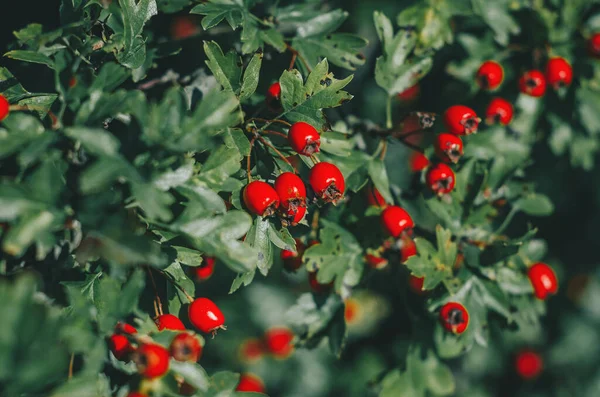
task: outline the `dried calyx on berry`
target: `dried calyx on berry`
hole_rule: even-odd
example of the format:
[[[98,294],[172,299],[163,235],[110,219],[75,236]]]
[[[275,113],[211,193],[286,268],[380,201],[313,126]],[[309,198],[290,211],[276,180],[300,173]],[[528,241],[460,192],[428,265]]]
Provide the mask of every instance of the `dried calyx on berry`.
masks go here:
[[[469,321],[469,316],[468,312],[465,307],[461,304],[457,302],[449,302],[442,306],[440,313],[440,320],[443,327],[447,330],[456,334],[461,334],[467,329]]]
[[[276,179],[274,187],[279,197],[280,201],[279,214],[284,226],[294,226],[301,222],[306,213],[306,199],[307,193],[304,183],[300,177],[293,173],[289,172],[284,172]]]
[[[319,162],[312,167],[310,171],[309,178],[310,185],[317,197],[325,202],[335,204],[343,197],[345,190],[345,179],[338,167],[333,164],[326,162]]]
[[[435,153],[442,161],[447,162],[457,163],[463,155],[463,143],[460,137],[454,134],[442,133],[437,136],[434,145]]]
[[[466,106],[460,105],[453,105],[447,109],[444,115],[444,122],[449,133],[460,135],[467,135],[475,133],[478,131],[478,126],[481,120],[477,115],[474,110]]]
[[[246,186],[243,193],[243,199],[246,206],[250,211],[260,216],[271,216],[275,214],[277,209],[279,206],[279,197],[275,189],[267,183],[262,181],[253,181]]]
[[[442,196],[449,193],[454,189],[456,181],[455,175],[453,170],[447,165],[443,163],[439,163],[431,167],[428,171],[426,176],[426,180],[427,184],[433,193],[439,196]]]

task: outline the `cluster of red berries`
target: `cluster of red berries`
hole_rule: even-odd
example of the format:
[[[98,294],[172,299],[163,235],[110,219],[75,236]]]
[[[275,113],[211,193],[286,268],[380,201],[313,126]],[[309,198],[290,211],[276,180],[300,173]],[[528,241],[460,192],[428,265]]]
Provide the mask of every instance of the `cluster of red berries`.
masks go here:
[[[521,92],[534,97],[541,97],[546,93],[547,84],[556,90],[571,84],[573,76],[572,68],[568,61],[561,57],[553,57],[547,62],[545,74],[541,71],[536,69],[527,71],[522,75],[519,81],[519,87]]]
[[[261,358],[267,353],[274,358],[280,360],[289,358],[294,350],[293,340],[295,335],[290,329],[283,327],[273,327],[266,331],[262,339],[258,339],[254,338],[244,341],[239,348],[239,356],[242,362],[254,362]]]

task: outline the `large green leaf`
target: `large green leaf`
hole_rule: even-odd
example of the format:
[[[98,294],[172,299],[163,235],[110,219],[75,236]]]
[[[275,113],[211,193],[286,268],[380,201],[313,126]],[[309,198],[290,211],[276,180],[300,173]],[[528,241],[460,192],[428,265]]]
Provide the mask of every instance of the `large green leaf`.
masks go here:
[[[121,52],[117,53],[117,59],[123,65],[131,69],[135,69],[143,65],[146,57],[146,47],[145,40],[142,34],[145,23],[158,12],[155,0],[140,0],[136,2],[136,0],[119,0],[123,14],[123,24],[124,28],[123,39],[124,48]]]

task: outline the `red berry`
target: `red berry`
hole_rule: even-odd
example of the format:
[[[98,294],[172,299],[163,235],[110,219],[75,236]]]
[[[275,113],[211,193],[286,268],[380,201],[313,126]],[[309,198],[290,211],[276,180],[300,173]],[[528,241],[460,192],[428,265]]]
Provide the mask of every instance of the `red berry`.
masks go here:
[[[68,87],[71,88],[75,87],[77,84],[77,80],[76,76],[72,76],[69,80],[68,83]]]
[[[351,298],[345,300],[345,304],[344,317],[347,324],[350,324],[357,321],[357,317],[360,317],[360,307],[357,301]]]
[[[155,318],[155,323],[157,326],[159,331],[166,330],[184,330],[186,329],[184,325],[179,318],[171,314],[164,314]]]
[[[115,332],[118,333],[133,334],[137,333],[137,330],[132,326],[130,324],[118,322],[115,328]]]
[[[270,328],[265,334],[265,344],[268,350],[274,357],[279,358],[286,358],[290,356],[294,349],[292,342],[294,338],[294,333],[287,328]]]
[[[540,97],[544,95],[546,90],[546,80],[544,75],[541,71],[537,70],[531,70],[524,73],[521,77],[519,81],[519,87],[521,92],[534,97]]]
[[[486,111],[486,121],[488,124],[499,123],[503,125],[507,125],[511,122],[513,115],[513,107],[511,103],[506,100],[502,98],[497,97],[492,99]]]
[[[333,282],[326,284],[322,284],[317,281],[317,272],[308,272],[309,285],[314,292],[320,294],[329,292],[333,286]]]
[[[595,33],[589,38],[588,43],[588,51],[591,56],[596,58],[600,58],[600,33]]]
[[[405,263],[409,258],[416,255],[417,254],[417,250],[415,242],[408,236],[404,236],[402,239],[402,244],[400,249],[401,259],[401,263]]]
[[[295,174],[290,172],[284,172],[276,179],[274,187],[280,199],[281,212],[285,222],[294,225],[298,224],[303,218],[306,212],[306,188],[301,178]]]
[[[489,90],[494,90],[500,86],[503,81],[504,75],[504,71],[502,66],[498,63],[494,61],[484,61],[481,65],[477,72],[477,81],[481,88]]]
[[[295,239],[296,245],[296,252],[288,250],[282,250],[280,255],[283,261],[284,267],[287,270],[293,272],[299,269],[302,265],[302,257],[303,253],[306,248],[300,239]]]
[[[162,346],[155,344],[148,343],[146,344],[142,344],[137,350],[134,356],[134,360],[136,364],[139,374],[146,378],[155,378],[163,375],[169,370],[169,351]]]
[[[190,305],[188,309],[188,313],[190,321],[194,326],[203,332],[208,333],[213,333],[218,329],[225,329],[224,325],[225,319],[223,314],[219,308],[208,298],[196,298]]]
[[[365,259],[368,265],[372,268],[377,269],[381,269],[385,268],[388,264],[388,260],[385,258],[371,254],[367,254],[366,256],[365,254]]]
[[[444,115],[444,122],[449,132],[458,135],[468,135],[477,132],[479,124],[481,120],[471,108],[461,105],[453,105],[447,109]]]
[[[439,196],[450,193],[454,189],[456,181],[454,171],[447,165],[443,163],[439,163],[431,167],[428,171],[426,177],[426,181],[428,186],[435,194]]]
[[[449,302],[442,306],[440,313],[440,320],[443,327],[447,330],[456,334],[461,334],[467,329],[469,320],[469,316],[468,312],[465,307],[461,304],[456,302]]]
[[[252,374],[246,373],[241,375],[239,383],[235,391],[242,392],[248,392],[265,393],[266,391],[265,386],[263,382],[260,378]]]
[[[183,332],[174,337],[170,345],[170,353],[173,358],[178,361],[186,361],[197,362],[201,355],[203,349],[197,337],[191,333]]]
[[[557,293],[558,288],[558,282],[555,273],[551,267],[544,263],[536,263],[530,267],[528,271],[528,277],[533,287],[535,296],[539,299],[545,300],[549,295]]]
[[[281,101],[281,87],[279,82],[274,82],[269,88],[266,95],[266,102],[269,109],[273,112],[278,112],[282,110]]]
[[[310,124],[303,122],[296,122],[290,128],[288,134],[288,142],[292,149],[299,154],[309,156],[315,153],[319,152],[320,144],[320,135],[316,129]]]
[[[245,340],[240,346],[239,350],[239,354],[241,361],[246,362],[253,362],[261,358],[264,354],[264,347],[261,341],[254,338]]]
[[[543,361],[541,357],[537,352],[529,350],[524,350],[519,352],[515,358],[515,368],[518,375],[522,378],[528,380],[536,377],[542,372],[543,366]]]
[[[136,392],[131,392],[129,393],[128,393],[127,397],[148,397],[147,395],[142,393]]]
[[[128,359],[129,355],[135,351],[134,346],[130,342],[128,337],[123,334],[131,335],[137,333],[137,330],[132,326],[126,323],[119,323],[115,326],[115,333],[109,339],[109,347],[114,356],[118,359],[123,360]]]
[[[4,120],[8,115],[10,110],[10,105],[7,99],[2,95],[0,95],[0,121]]]
[[[421,171],[426,168],[429,164],[429,161],[427,157],[423,154],[419,152],[414,152],[409,161],[410,161],[410,167],[412,172],[416,172]]]
[[[279,205],[279,198],[274,188],[266,182],[260,181],[253,181],[246,186],[243,193],[244,202],[247,208],[252,212],[260,216],[270,216],[274,214]]]
[[[370,185],[365,190],[367,198],[369,205],[379,207],[385,207],[387,204],[384,198],[375,186]]]
[[[409,280],[409,286],[413,292],[420,295],[424,294],[426,292],[423,288],[424,282],[424,277],[417,277],[413,275],[410,275]]]
[[[195,270],[197,280],[204,281],[210,278],[214,272],[215,265],[216,259],[213,257],[207,256],[203,256],[203,260],[200,266],[196,267]]]
[[[170,29],[171,37],[176,40],[185,39],[194,35],[200,31],[195,21],[192,17],[188,16],[177,16],[172,21]]]
[[[414,222],[408,212],[399,206],[389,206],[381,213],[381,221],[386,231],[395,238],[401,237],[405,232],[409,234],[411,233],[414,226]]]
[[[326,162],[319,162],[311,168],[309,175],[309,181],[311,186],[317,197],[327,202],[335,203],[342,198],[345,190],[345,182],[344,177],[338,167],[333,164]]]
[[[556,90],[562,87],[570,85],[572,81],[573,77],[573,71],[571,66],[568,61],[561,57],[552,57],[548,62],[546,68],[546,75],[547,83]]]
[[[398,99],[403,102],[411,102],[418,98],[420,94],[420,85],[417,83],[397,95]]]
[[[463,143],[460,137],[456,135],[447,133],[440,133],[436,138],[434,145],[436,155],[443,161],[448,162],[457,163],[463,154]]]

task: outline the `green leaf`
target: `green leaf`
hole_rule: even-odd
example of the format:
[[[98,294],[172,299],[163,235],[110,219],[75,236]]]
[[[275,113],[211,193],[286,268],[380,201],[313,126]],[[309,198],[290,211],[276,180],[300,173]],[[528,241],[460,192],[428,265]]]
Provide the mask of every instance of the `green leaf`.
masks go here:
[[[105,130],[101,129],[95,129],[83,127],[70,127],[65,130],[65,134],[73,139],[78,141],[91,153],[96,155],[113,156],[117,155],[120,147],[120,142],[116,137]]]
[[[122,65],[132,69],[136,69],[143,65],[146,57],[146,49],[145,40],[141,34],[145,24],[150,18],[158,13],[156,2],[155,0],[140,0],[136,2],[136,0],[119,0],[123,14],[123,25],[124,29],[123,38],[124,49],[117,54],[117,59]]]
[[[208,376],[204,370],[200,365],[196,363],[186,362],[180,362],[176,360],[172,359],[169,366],[172,371],[183,378],[188,384],[202,392],[206,392],[209,387],[209,380]]]
[[[230,288],[229,294],[231,294],[237,291],[243,284],[243,286],[247,286],[253,281],[256,271],[252,270],[247,272],[241,273],[238,274],[232,283],[231,287]]]
[[[373,160],[369,162],[367,167],[369,175],[375,187],[380,193],[388,204],[394,202],[392,195],[390,191],[389,181],[386,168],[382,160],[373,159]]]
[[[6,68],[0,68],[0,93],[12,104],[16,103],[38,113],[42,118],[47,113],[51,106],[58,96],[57,94],[34,93],[28,92]],[[16,116],[13,114],[3,121],[5,123]]]
[[[482,0],[472,0],[473,7],[473,11],[482,17],[485,22],[492,28],[495,33],[495,38],[498,43],[502,45],[508,45],[510,38],[510,34],[514,35],[519,34],[521,30],[519,25],[508,11],[508,1],[506,0],[497,1],[492,3]]]
[[[242,101],[249,98],[253,95],[257,88],[259,81],[260,70],[262,65],[263,53],[258,53],[253,56],[245,70],[243,76],[241,88],[239,93],[241,102]]]
[[[47,66],[52,69],[55,69],[54,63],[51,58],[47,57],[47,56],[35,51],[21,50],[14,50],[8,52],[4,54],[4,56],[13,59],[28,62],[42,64]]]
[[[304,84],[300,73],[296,70],[284,71],[280,79],[281,89],[281,100],[284,110],[284,115],[292,122],[304,121],[314,126],[319,130],[323,130],[327,129],[326,122],[322,109],[337,107],[353,98],[351,94],[341,90],[352,81],[352,75],[342,80],[338,80],[334,78],[332,74],[328,72],[328,63],[326,59],[317,65],[308,77]]]
[[[522,211],[529,215],[540,216],[547,216],[551,214],[554,210],[554,206],[548,197],[544,195],[538,194],[531,194],[517,200],[513,205],[513,209]]]
[[[40,211],[40,212],[28,214],[20,219],[7,233],[3,240],[2,247],[3,251],[12,256],[21,256],[25,251],[36,239],[41,238],[43,234],[49,232],[52,225],[57,219],[56,215],[49,211]]]
[[[273,263],[273,247],[269,235],[269,230],[271,229],[271,225],[268,219],[257,217],[253,225],[248,232],[246,236],[246,242],[258,251],[257,260],[257,267],[262,274],[266,276]]]
[[[215,41],[208,42],[204,41],[204,50],[208,58],[206,62],[207,65],[217,80],[223,87],[226,90],[231,91],[237,94],[240,90],[242,73],[242,65],[241,58],[232,50],[227,53],[227,55],[224,55],[219,45]]]
[[[196,5],[191,11],[192,14],[196,14],[205,15],[201,23],[203,28],[207,30],[217,25],[225,19],[234,30],[242,24],[243,17],[246,10],[244,6],[239,1],[233,0],[212,0],[203,4]]]
[[[171,277],[171,281],[183,289],[193,297],[195,294],[195,284],[187,275],[178,262],[172,262],[164,271]],[[170,283],[167,286],[167,290],[168,308],[170,313],[179,316],[181,311],[182,306],[189,303],[186,295],[178,288]]]

